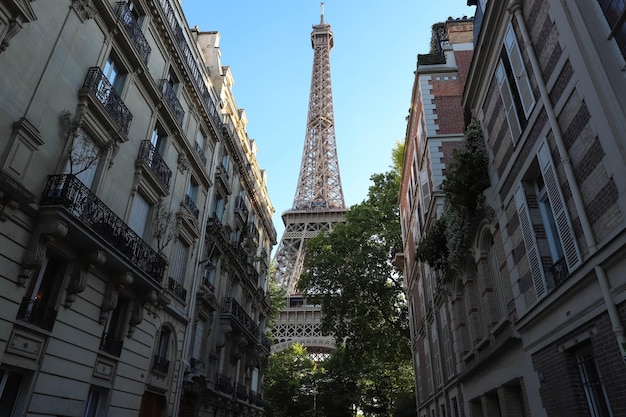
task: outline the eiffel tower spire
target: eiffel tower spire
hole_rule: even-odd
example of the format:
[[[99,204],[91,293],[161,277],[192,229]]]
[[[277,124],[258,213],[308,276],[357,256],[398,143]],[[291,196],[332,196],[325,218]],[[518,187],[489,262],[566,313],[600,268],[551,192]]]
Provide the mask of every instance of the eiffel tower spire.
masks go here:
[[[324,22],[324,3],[322,3],[322,11],[320,24],[313,26],[311,40],[314,53],[306,134],[298,183],[293,205],[293,210],[300,210],[326,208],[345,208],[344,200],[340,177],[336,145],[330,65],[330,52],[334,44],[334,38],[330,25]]]
[[[320,359],[336,346],[333,337],[322,335],[320,329],[321,310],[319,306],[308,306],[296,287],[304,264],[306,240],[316,235],[321,231],[331,231],[334,224],[344,221],[346,211],[340,177],[336,145],[330,67],[330,51],[335,43],[330,25],[324,22],[324,3],[319,24],[313,26],[311,37],[314,54],[306,133],[299,177],[292,209],[283,213],[282,218],[286,226],[275,256],[276,270],[274,278],[287,292],[288,301],[286,307],[279,314],[274,331],[276,343],[272,348],[273,352],[280,351],[297,342],[303,344],[311,355]]]

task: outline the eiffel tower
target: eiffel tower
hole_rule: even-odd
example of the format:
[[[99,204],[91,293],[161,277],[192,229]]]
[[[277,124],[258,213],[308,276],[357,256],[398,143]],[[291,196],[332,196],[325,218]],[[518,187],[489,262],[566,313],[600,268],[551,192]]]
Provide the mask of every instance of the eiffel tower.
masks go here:
[[[274,280],[280,284],[287,294],[286,306],[280,313],[274,329],[275,344],[272,348],[272,352],[278,352],[295,343],[303,344],[313,359],[320,360],[328,355],[336,345],[332,337],[322,335],[320,331],[321,307],[307,304],[306,299],[297,291],[297,284],[303,267],[306,240],[313,237],[321,231],[331,231],[334,224],[344,221],[346,211],[340,177],[335,136],[330,63],[330,52],[334,44],[333,34],[330,25],[324,22],[324,3],[322,3],[321,22],[313,27],[311,38],[314,55],[305,142],[297,187],[292,208],[282,214],[285,229],[275,256],[276,268]]]

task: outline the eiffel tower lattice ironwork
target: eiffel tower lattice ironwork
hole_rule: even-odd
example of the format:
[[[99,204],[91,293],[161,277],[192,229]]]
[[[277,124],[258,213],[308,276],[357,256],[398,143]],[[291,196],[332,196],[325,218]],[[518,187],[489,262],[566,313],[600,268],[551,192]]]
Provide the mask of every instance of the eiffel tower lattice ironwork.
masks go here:
[[[297,187],[292,208],[282,214],[285,229],[275,256],[276,268],[274,279],[285,289],[287,296],[287,304],[280,313],[274,329],[275,344],[272,348],[273,352],[280,351],[295,343],[300,343],[307,347],[309,354],[318,359],[328,354],[335,346],[334,338],[322,335],[320,330],[321,308],[315,305],[309,305],[296,288],[302,270],[305,254],[305,241],[321,231],[330,231],[336,223],[344,221],[346,211],[340,177],[335,135],[330,64],[330,52],[334,44],[333,34],[330,25],[324,22],[324,4],[322,3],[321,22],[313,27],[311,38],[314,55],[305,142]]]

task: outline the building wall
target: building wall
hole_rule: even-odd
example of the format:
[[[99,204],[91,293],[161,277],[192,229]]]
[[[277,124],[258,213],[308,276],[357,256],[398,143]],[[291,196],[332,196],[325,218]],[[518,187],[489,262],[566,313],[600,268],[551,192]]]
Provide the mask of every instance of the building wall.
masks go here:
[[[265,334],[269,306],[268,288],[269,254],[276,240],[265,174],[256,161],[256,142],[246,134],[247,116],[237,108],[231,90],[233,79],[229,69],[222,68],[210,79],[202,62],[211,63],[198,52],[201,35],[188,29],[179,2],[137,0],[132,3],[136,16],[112,1],[17,2],[11,0],[0,7],[0,196],[0,385],[14,415],[90,415],[89,402],[116,415],[193,415],[226,412],[236,407],[249,415],[262,414],[262,378],[270,343]],[[210,54],[219,55],[219,43],[214,43]],[[117,68],[117,79],[111,71],[111,60]],[[6,29],[16,19],[22,26]],[[161,142],[152,136],[157,128]]]

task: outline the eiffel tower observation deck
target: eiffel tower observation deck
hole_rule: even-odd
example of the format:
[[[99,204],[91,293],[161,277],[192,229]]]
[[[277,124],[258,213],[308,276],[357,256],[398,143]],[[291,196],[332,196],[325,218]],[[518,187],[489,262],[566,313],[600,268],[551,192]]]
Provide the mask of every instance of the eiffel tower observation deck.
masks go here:
[[[336,345],[332,337],[322,335],[320,331],[321,307],[309,304],[305,298],[297,291],[297,283],[303,268],[306,240],[313,237],[321,231],[331,231],[334,224],[344,221],[346,210],[341,183],[336,145],[330,65],[330,52],[334,44],[333,33],[329,24],[324,22],[324,4],[322,3],[321,22],[313,27],[311,38],[314,55],[305,141],[296,192],[292,208],[282,214],[285,229],[275,256],[276,268],[274,279],[285,289],[287,296],[286,306],[280,313],[274,330],[275,344],[272,348],[272,352],[278,352],[295,343],[303,344],[313,358],[320,359],[329,354]]]

